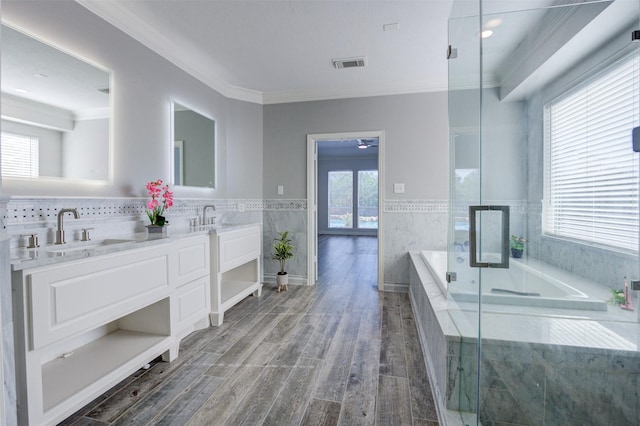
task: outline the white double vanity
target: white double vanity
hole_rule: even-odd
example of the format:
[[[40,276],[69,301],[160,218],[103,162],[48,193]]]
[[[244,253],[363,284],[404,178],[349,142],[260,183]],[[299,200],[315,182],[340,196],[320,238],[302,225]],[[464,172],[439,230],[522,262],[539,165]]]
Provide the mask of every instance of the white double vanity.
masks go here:
[[[65,418],[161,354],[164,361],[173,361],[178,355],[180,340],[193,331],[223,323],[224,312],[250,294],[261,295],[261,225],[218,226],[189,229],[162,237],[150,237],[145,234],[122,238],[17,250],[13,253],[12,270],[13,303],[16,338],[16,359],[19,424],[53,424]]]

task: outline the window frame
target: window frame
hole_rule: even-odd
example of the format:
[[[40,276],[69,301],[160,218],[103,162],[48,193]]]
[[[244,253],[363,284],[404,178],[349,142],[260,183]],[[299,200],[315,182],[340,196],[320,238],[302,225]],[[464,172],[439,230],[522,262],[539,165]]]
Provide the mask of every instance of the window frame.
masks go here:
[[[346,169],[344,170],[329,170],[327,173],[327,228],[334,230],[347,230],[356,229],[354,221],[354,203],[353,196],[355,188],[356,183],[354,177],[354,171]],[[351,178],[351,192],[350,196],[351,204],[352,205],[343,207],[350,207],[351,211],[351,226],[331,226],[331,209],[336,207],[331,205],[331,174],[346,173],[350,174]]]
[[[598,72],[543,105],[544,129],[544,166],[542,228],[542,235],[610,249],[637,253],[640,217],[639,201],[640,178],[638,154],[631,150],[631,128],[638,126],[640,95],[638,76],[640,72],[640,55],[636,50],[613,61]],[[578,165],[584,168],[586,177],[578,177],[576,165],[564,168],[575,175],[576,189],[563,198],[559,188],[563,184],[553,180],[558,162],[574,160],[574,152],[559,159],[551,157],[556,154],[553,139],[559,133],[552,127],[556,118],[552,109],[566,107],[579,96],[584,96],[585,115],[591,112],[592,116],[579,116],[586,126],[580,130],[585,132],[582,139],[576,137],[573,147],[586,151],[579,153],[587,158]],[[614,115],[610,110],[611,92],[607,91],[597,101],[593,93],[598,86],[604,84],[613,86],[615,82],[614,74],[627,67],[632,67],[625,91],[632,88],[632,110],[626,109],[628,115],[627,120],[633,121],[633,126],[628,122],[618,125],[619,135],[614,137],[612,132],[599,139],[594,125],[601,116]],[[616,186],[605,188],[604,184],[599,186],[593,164],[600,162],[605,165],[600,170],[609,175],[613,169],[612,157],[622,156],[629,163],[628,168],[633,175],[628,188],[632,200],[623,205],[620,216],[620,236],[608,232],[613,231],[616,207],[611,200],[615,198],[610,188],[628,189],[619,184],[624,178],[610,179]],[[570,198],[585,203],[589,200],[585,194],[582,198],[574,196],[586,190],[589,180],[592,185],[591,200],[591,207],[581,212],[579,206],[567,207]],[[588,151],[594,147],[607,148],[606,154],[597,154]],[[588,231],[577,231],[579,225],[587,225],[590,217],[592,224]],[[568,134],[567,140],[580,133],[576,131]],[[612,154],[616,148],[621,152],[626,149],[625,154]],[[611,125],[610,117],[606,117],[605,125]],[[575,223],[569,216],[576,213]],[[599,224],[597,219],[608,218]],[[584,213],[583,218],[578,217],[577,213]]]

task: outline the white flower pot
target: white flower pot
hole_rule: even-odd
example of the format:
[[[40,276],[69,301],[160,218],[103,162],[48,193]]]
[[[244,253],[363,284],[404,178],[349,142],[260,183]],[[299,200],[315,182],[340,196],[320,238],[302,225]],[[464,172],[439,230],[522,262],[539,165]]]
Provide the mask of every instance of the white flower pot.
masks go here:
[[[285,291],[288,291],[288,273],[285,272],[284,274],[278,273],[276,276],[278,288],[277,291],[279,292],[283,289],[285,289]]]

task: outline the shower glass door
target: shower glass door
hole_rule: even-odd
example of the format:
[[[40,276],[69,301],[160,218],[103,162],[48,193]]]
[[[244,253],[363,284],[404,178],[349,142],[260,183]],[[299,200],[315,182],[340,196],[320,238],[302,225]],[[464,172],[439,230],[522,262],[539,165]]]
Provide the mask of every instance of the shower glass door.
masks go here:
[[[479,3],[475,2],[455,3],[449,23],[449,47],[448,51],[449,85],[448,100],[450,136],[450,205],[447,259],[447,301],[448,311],[456,330],[461,331],[447,340],[447,385],[443,404],[449,410],[460,413],[462,424],[475,424],[475,415],[477,403],[477,387],[478,339],[480,323],[478,296],[481,285],[481,269],[470,267],[469,255],[471,240],[469,206],[482,205],[481,177],[481,94],[480,39],[476,36],[479,26]]]
[[[640,390],[640,309],[636,281],[640,280],[639,242],[640,228],[640,154],[633,151],[632,130],[640,125],[640,41],[632,41],[640,27],[640,0],[624,0],[571,3],[546,0],[500,1],[454,1],[449,23],[449,62],[450,182],[451,207],[449,220],[447,306],[452,326],[447,338],[447,386],[444,403],[450,414],[468,424],[553,425],[640,425],[640,411],[636,400]]]

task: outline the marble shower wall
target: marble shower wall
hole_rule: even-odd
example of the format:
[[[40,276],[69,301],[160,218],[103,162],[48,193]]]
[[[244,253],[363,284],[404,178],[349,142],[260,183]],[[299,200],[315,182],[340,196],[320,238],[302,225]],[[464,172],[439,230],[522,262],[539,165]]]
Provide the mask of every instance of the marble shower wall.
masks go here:
[[[621,251],[613,250],[548,236],[542,234],[542,212],[541,203],[537,202],[532,205],[529,210],[528,235],[532,235],[527,246],[528,255],[569,272],[597,282],[609,288],[622,289],[625,276],[628,280],[640,278],[640,270],[637,254],[628,253]]]

